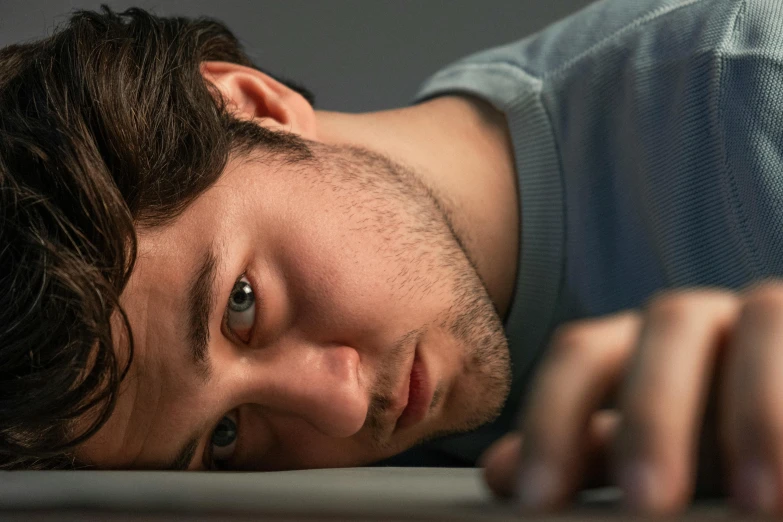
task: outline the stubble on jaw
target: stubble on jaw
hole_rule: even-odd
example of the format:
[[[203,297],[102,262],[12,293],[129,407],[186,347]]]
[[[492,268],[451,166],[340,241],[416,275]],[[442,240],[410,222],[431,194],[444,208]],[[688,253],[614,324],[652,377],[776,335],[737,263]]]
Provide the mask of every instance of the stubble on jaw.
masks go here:
[[[510,357],[501,319],[460,231],[456,230],[451,215],[455,205],[438,195],[415,171],[384,155],[361,147],[312,144],[318,152],[324,152],[320,166],[336,174],[335,185],[341,185],[352,197],[348,200],[353,208],[364,205],[371,215],[375,211],[376,221],[364,221],[356,230],[382,234],[387,245],[396,245],[383,254],[394,256],[400,271],[389,275],[387,282],[399,297],[424,299],[431,291],[453,296],[451,305],[432,322],[402,336],[391,350],[372,395],[365,426],[376,450],[387,452],[399,443],[392,438],[394,426],[384,426],[382,418],[391,406],[393,398],[388,396],[400,375],[402,363],[410,358],[410,336],[422,336],[431,327],[448,333],[463,349],[463,370],[458,383],[453,384],[447,395],[442,382],[436,387],[431,411],[444,401],[447,405],[456,397],[459,418],[420,438],[415,444],[445,435],[472,430],[496,418],[500,413],[510,389],[511,376]],[[431,271],[440,275],[436,283],[411,273],[418,269],[424,273]],[[404,214],[400,216],[388,211],[389,200],[395,203]]]

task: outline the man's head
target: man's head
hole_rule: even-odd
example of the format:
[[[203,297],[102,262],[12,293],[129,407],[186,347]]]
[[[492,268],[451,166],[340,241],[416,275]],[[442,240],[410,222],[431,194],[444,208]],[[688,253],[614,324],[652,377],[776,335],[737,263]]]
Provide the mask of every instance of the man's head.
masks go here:
[[[508,390],[508,357],[499,317],[436,192],[414,171],[378,153],[362,148],[320,142],[311,96],[299,86],[281,82],[252,66],[232,35],[216,21],[162,19],[134,9],[125,13],[78,13],[66,28],[47,40],[0,50],[0,321],[0,458],[5,468],[70,466],[77,462],[102,467],[231,467],[269,469],[358,465],[385,458],[435,434],[472,428],[495,416]],[[413,421],[399,420],[411,380],[412,399],[428,401]]]

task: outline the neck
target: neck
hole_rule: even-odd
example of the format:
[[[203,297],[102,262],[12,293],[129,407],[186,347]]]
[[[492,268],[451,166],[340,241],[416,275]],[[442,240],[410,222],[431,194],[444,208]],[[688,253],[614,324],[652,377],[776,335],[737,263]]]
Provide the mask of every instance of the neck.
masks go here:
[[[359,145],[382,152],[416,170],[440,198],[453,223],[455,230],[482,278],[501,316],[505,317],[513,295],[518,259],[520,217],[513,151],[504,115],[487,104],[473,97],[445,96],[411,107],[373,113],[351,114],[317,111],[318,139],[326,143]]]

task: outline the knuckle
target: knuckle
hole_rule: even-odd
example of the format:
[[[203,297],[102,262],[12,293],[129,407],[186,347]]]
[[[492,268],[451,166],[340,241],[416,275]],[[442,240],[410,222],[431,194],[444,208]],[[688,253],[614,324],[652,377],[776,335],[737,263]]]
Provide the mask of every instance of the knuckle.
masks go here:
[[[665,322],[672,321],[680,321],[684,317],[689,317],[703,314],[706,309],[721,308],[735,308],[738,300],[737,296],[732,292],[718,289],[704,288],[696,289],[671,290],[654,294],[648,301],[645,308],[648,316]]]
[[[648,317],[667,322],[671,320],[675,320],[684,316],[693,314],[701,305],[703,301],[701,297],[690,293],[682,292],[681,291],[655,295],[648,303],[646,309]]]
[[[631,348],[632,342],[636,337],[642,323],[642,317],[638,310],[625,310],[613,314],[571,321],[558,326],[551,335],[548,348],[549,360],[558,363],[562,362],[572,366],[576,364],[594,364],[602,361],[606,362],[619,352],[625,353]]]
[[[753,449],[771,444],[778,446],[783,445],[783,414],[779,413],[777,408],[767,408],[760,405],[755,408],[750,408],[740,417],[740,421],[734,434],[739,440],[740,446],[749,449]]]
[[[745,308],[756,311],[762,312],[779,311],[783,310],[783,284],[776,282],[767,282],[756,286],[748,290],[745,295]]]
[[[553,333],[550,344],[552,350],[556,356],[566,356],[588,352],[596,345],[595,330],[590,320],[580,320],[568,323],[559,326]]]
[[[636,394],[627,395],[623,404],[623,417],[627,424],[640,431],[647,432],[658,431],[666,427],[667,419],[672,418],[658,402],[653,400],[648,396],[636,393]]]
[[[780,394],[775,392],[776,384],[762,378],[761,382],[750,383],[740,388],[735,387],[727,394],[725,404],[726,408],[720,420],[720,431],[723,439],[729,447],[740,454],[751,453],[756,454],[762,448],[783,450],[783,411]],[[775,454],[783,455],[783,451],[774,451]]]
[[[661,404],[644,397],[627,397],[622,412],[624,428],[627,443],[638,451],[646,453],[656,453],[669,439],[671,435],[680,429],[675,419]]]

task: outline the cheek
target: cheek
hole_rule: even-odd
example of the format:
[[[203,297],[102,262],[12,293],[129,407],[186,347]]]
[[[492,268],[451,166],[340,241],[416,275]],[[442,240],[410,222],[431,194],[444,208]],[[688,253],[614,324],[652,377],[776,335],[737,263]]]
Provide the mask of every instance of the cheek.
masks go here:
[[[332,198],[327,205],[313,194],[313,201],[290,213],[283,232],[277,237],[277,244],[282,245],[281,261],[291,299],[299,319],[305,322],[301,326],[331,337],[329,341],[353,343],[368,343],[372,346],[385,347],[399,336],[433,321],[450,306],[453,300],[455,278],[453,269],[444,254],[447,250],[443,243],[448,234],[436,226],[423,212],[406,211],[405,204],[377,199],[370,201],[345,201],[339,197]]]
[[[378,253],[381,239],[372,234],[362,234],[347,229],[346,223],[325,212],[319,219],[308,219],[295,227],[290,225],[281,261],[285,269],[290,295],[296,303],[298,311],[307,316],[309,321],[317,321],[325,327],[330,323],[356,326],[369,311],[389,303],[389,287],[386,280],[394,265]]]

